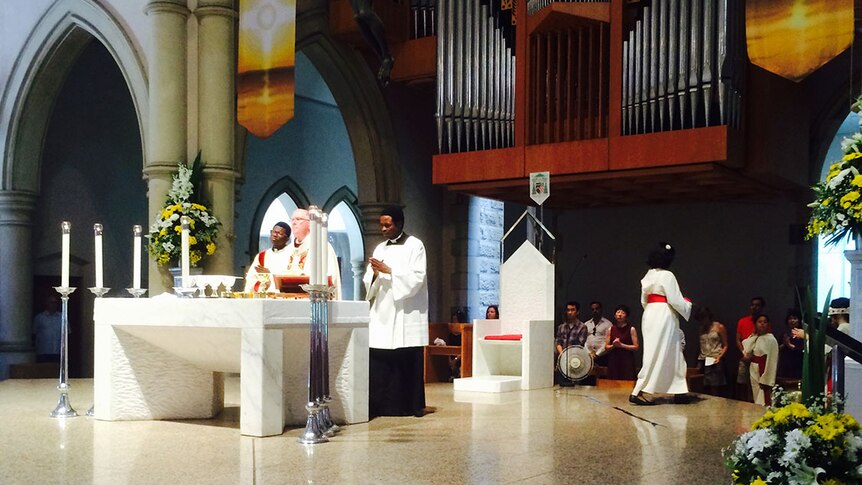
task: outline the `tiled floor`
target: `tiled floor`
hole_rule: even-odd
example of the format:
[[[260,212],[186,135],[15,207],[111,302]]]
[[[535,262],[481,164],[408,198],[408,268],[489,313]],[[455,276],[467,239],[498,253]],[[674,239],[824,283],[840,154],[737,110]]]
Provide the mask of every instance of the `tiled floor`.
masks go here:
[[[721,450],[763,413],[763,407],[708,396],[686,405],[633,406],[627,402],[628,391],[580,387],[507,393],[454,395],[451,384],[434,384],[427,386],[427,400],[431,413],[422,418],[378,418],[369,423],[345,427],[330,443],[308,446],[296,442],[301,429],[289,429],[279,437],[253,438],[239,435],[238,379],[227,379],[225,413],[215,420],[189,421],[101,422],[84,416],[64,420],[47,417],[57,402],[56,380],[9,380],[0,382],[0,483],[7,485],[44,483],[95,484],[145,483],[172,484],[370,483],[427,484],[485,483],[574,484],[728,484],[731,478],[722,465]],[[92,403],[92,380],[78,380],[71,382],[70,402],[82,414]]]

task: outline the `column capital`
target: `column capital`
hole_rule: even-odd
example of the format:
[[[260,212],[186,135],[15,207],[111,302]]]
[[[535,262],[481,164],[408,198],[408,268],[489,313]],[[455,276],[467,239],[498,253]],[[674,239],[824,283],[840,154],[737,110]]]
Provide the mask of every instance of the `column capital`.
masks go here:
[[[240,175],[237,171],[232,168],[221,166],[207,166],[205,165],[202,170],[204,176],[208,179],[219,179],[234,182]]]
[[[148,15],[156,13],[166,13],[182,15],[182,16],[187,17],[192,13],[188,8],[186,0],[150,0],[143,10]]]
[[[171,179],[173,176],[178,171],[176,162],[148,162],[142,171],[144,180],[155,179]]]
[[[36,206],[36,202],[38,197],[35,193],[22,191],[0,191],[0,225],[24,225],[28,226],[32,225],[32,217]]]
[[[852,264],[858,264],[862,263],[862,250],[848,250],[844,252],[845,258]]]

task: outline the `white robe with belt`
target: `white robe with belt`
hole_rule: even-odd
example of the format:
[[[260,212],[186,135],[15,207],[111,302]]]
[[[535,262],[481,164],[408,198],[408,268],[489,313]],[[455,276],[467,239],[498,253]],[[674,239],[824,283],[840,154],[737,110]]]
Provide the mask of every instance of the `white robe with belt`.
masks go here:
[[[395,244],[381,243],[374,249],[373,257],[382,261],[391,268],[391,274],[379,273],[375,279],[372,267],[368,266],[363,279],[365,285],[367,298],[371,302],[369,330],[369,347],[380,349],[392,349],[408,347],[418,347],[428,345],[428,294],[426,270],[426,255],[423,243],[417,238],[403,234],[406,239]]]
[[[691,310],[691,303],[684,299],[676,279],[671,271],[660,269],[650,269],[641,281],[642,287],[641,302],[644,308],[642,320],[643,346],[644,351],[642,367],[638,375],[638,379],[632,394],[637,396],[641,391],[652,394],[683,394],[688,392],[686,377],[687,365],[682,352],[680,337],[678,315],[687,320]],[[647,297],[650,293],[667,297],[667,302],[647,303]]]
[[[779,345],[773,334],[769,333],[759,336],[755,333],[748,337],[742,343],[745,354],[751,353],[756,357],[766,357],[763,365],[753,362],[749,367],[750,377],[750,381],[752,388],[752,394],[755,404],[765,405],[765,394],[761,384],[770,387],[775,385],[779,354]]]
[[[245,292],[255,292],[255,284],[259,282],[258,273],[255,268],[260,263],[270,271],[264,279],[268,279],[268,286],[262,282],[262,286],[266,286],[266,292],[271,293],[279,293],[272,276],[274,274],[282,274],[286,272],[290,254],[289,248],[286,247],[278,251],[272,248],[263,251],[255,256],[250,264],[245,279]],[[263,253],[263,263],[259,262]]]

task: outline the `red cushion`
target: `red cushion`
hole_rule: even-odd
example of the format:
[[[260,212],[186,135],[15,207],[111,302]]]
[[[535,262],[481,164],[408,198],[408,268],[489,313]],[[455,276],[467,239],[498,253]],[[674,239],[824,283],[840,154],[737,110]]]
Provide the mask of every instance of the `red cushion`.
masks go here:
[[[505,334],[503,335],[489,335],[484,337],[485,340],[500,340],[515,341],[519,341],[523,338],[521,334]]]

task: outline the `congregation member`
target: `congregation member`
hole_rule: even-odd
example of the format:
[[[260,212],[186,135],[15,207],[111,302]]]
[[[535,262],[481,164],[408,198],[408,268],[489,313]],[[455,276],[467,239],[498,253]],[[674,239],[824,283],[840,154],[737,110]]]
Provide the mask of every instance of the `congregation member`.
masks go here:
[[[647,261],[649,269],[641,281],[642,291],[641,300],[644,310],[642,321],[643,345],[643,363],[636,383],[629,398],[630,403],[641,405],[655,404],[654,400],[643,395],[674,394],[674,402],[682,402],[688,391],[686,379],[687,366],[680,346],[679,331],[679,318],[687,320],[691,311],[691,303],[683,297],[675,276],[669,269],[675,255],[675,249],[669,244],[663,242],[650,252]]]
[[[45,295],[43,302],[43,310],[34,317],[33,326],[33,331],[36,355],[37,362],[41,363],[50,362],[55,363],[59,362],[62,330],[62,315],[60,311],[60,298],[57,293],[52,292]]]
[[[555,343],[555,362],[564,349],[570,346],[584,346],[587,338],[587,328],[585,324],[579,320],[579,303],[576,301],[568,301],[565,306],[564,321],[557,329]],[[556,370],[555,373],[555,380],[562,386],[573,385]]]
[[[309,211],[305,209],[298,209],[293,212],[290,223],[293,235],[293,240],[289,247],[289,255],[286,274],[294,276],[308,275],[309,268],[307,264],[309,249],[311,244],[310,231]],[[327,241],[328,254],[327,258],[327,276],[335,290],[333,299],[341,301],[341,278],[337,255],[331,244]]]
[[[369,365],[369,416],[423,416],[425,406],[423,347],[428,344],[428,298],[426,252],[421,240],[404,232],[404,215],[401,207],[393,206],[384,209],[379,218],[381,233],[386,240],[375,247],[363,279],[370,308],[369,337],[370,356]]]
[[[779,353],[779,360],[778,377],[784,380],[797,381],[801,379],[802,375],[804,348],[804,336],[795,336],[795,331],[802,328],[801,312],[796,309],[789,309],[785,321],[787,328],[780,338]]]
[[[486,314],[485,318],[490,320],[491,319],[499,319],[500,315],[499,310],[497,305],[489,305],[486,310]]]
[[[619,305],[614,312],[616,322],[608,333],[605,346],[608,357],[607,373],[605,377],[610,380],[627,380],[632,381],[636,379],[635,353],[639,348],[639,342],[636,329],[627,321],[631,312],[627,305]]]
[[[697,306],[694,311],[692,317],[695,322],[700,325],[699,349],[698,361],[704,375],[704,387],[707,394],[718,396],[722,396],[727,383],[724,367],[724,358],[728,348],[728,340],[726,328],[722,323],[715,320],[709,308],[702,306]]]
[[[741,355],[744,354],[743,341],[753,334],[754,330],[754,316],[762,312],[766,305],[765,298],[758,296],[754,296],[750,301],[750,314],[743,317],[738,320],[735,334],[736,345]],[[749,391],[751,388],[749,377],[750,376],[749,363],[744,360],[740,360],[737,371],[736,388],[736,399],[746,401],[751,401],[752,397]]]
[[[290,253],[285,249],[289,240],[291,230],[287,223],[279,221],[273,227],[270,232],[270,239],[271,247],[258,253],[253,260],[250,265],[245,278],[245,292],[277,293],[278,289],[273,278],[272,274],[284,274],[287,270]]]
[[[777,341],[770,331],[770,322],[768,316],[764,314],[754,315],[755,327],[754,332],[742,342],[743,346],[743,361],[749,364],[750,380],[751,389],[754,403],[767,406],[771,405],[771,390],[775,383],[778,365],[779,350]]]
[[[587,337],[585,346],[593,356],[597,365],[607,366],[607,360],[605,344],[608,335],[613,325],[608,319],[603,316],[602,307],[602,303],[598,301],[594,301],[590,303],[591,318],[584,322],[587,329]]]

